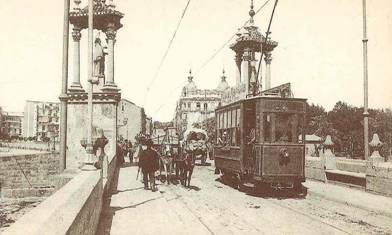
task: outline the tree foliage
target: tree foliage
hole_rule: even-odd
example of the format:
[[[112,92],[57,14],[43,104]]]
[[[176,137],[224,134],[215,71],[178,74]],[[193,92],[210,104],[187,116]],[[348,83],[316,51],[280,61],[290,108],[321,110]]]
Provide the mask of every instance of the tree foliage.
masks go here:
[[[334,148],[337,153],[350,158],[363,158],[364,154],[363,119],[363,108],[360,108],[349,105],[346,102],[338,101],[330,112],[325,112],[324,108],[318,105],[313,104],[308,106],[306,123],[307,127],[307,134],[315,134],[321,137],[325,138],[326,135],[331,135],[333,141],[335,145]],[[389,155],[392,138],[392,113],[390,109],[383,110],[373,109],[369,109],[369,141],[371,140],[373,133],[377,133],[384,144],[381,153],[384,156]]]

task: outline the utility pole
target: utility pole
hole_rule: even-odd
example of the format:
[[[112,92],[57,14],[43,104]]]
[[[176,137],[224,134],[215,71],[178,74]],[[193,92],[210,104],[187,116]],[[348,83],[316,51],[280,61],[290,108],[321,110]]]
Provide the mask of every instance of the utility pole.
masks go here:
[[[368,119],[369,115],[368,110],[368,71],[367,50],[367,44],[368,40],[367,35],[366,11],[366,0],[363,0],[362,4],[363,12],[363,40],[362,38],[363,46],[363,63],[364,69],[363,73],[364,77],[364,114],[363,112],[364,120],[364,154],[365,160],[369,160],[369,145],[368,134],[369,136],[368,129]]]
[[[85,170],[93,170],[97,169],[93,166],[93,160],[94,156],[93,151],[92,135],[93,123],[93,75],[94,77],[93,70],[93,4],[94,4],[93,0],[89,0],[88,5],[88,90],[87,113],[87,140],[86,151],[87,155],[85,160],[85,164],[82,169]]]
[[[68,77],[68,58],[69,36],[69,16],[70,0],[64,0],[64,14],[63,37],[63,47],[62,70],[62,84],[60,98],[59,96],[60,102],[60,153],[60,172],[64,171],[66,167],[66,149],[67,127],[67,99]],[[37,117],[38,119],[38,114]]]

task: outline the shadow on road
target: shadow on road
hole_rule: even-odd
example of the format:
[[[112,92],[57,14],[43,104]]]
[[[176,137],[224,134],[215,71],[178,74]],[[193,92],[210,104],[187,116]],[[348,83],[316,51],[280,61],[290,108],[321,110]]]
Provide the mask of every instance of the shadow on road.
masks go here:
[[[220,177],[214,180],[230,187],[234,190],[238,190],[245,193],[245,194],[253,197],[268,198],[273,198],[282,200],[285,199],[305,199],[307,195],[307,188],[305,187],[301,184],[301,190],[287,189],[276,190],[270,187],[266,186],[247,186],[243,185],[239,186],[236,182],[232,181],[225,181]]]
[[[152,198],[148,200],[143,201],[139,203],[131,205],[124,207],[110,207],[111,199],[111,198],[107,199],[105,202],[104,206],[99,223],[96,235],[109,235],[111,230],[113,218],[116,212],[124,209],[135,208],[146,203],[162,198],[162,196],[157,196],[159,197]]]

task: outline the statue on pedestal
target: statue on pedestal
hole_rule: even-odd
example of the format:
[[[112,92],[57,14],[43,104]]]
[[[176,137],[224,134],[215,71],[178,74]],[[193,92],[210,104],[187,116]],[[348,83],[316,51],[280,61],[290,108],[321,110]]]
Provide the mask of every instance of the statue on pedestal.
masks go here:
[[[105,56],[106,54],[104,50],[104,47],[102,47],[100,38],[97,36],[94,43],[93,54],[93,60],[94,64],[93,71],[93,76],[98,78],[103,77],[104,77],[105,63]]]

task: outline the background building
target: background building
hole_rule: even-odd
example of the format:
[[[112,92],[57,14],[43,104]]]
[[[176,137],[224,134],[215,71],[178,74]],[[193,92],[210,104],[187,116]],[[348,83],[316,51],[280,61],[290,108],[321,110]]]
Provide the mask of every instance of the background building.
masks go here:
[[[196,85],[193,80],[191,72],[188,78],[188,83],[184,87],[181,94],[179,101],[177,103],[175,112],[174,123],[175,126],[180,133],[184,131],[189,128],[192,128],[193,123],[199,123],[209,118],[214,116],[215,109],[221,104],[221,99],[223,92],[229,88],[226,78],[223,70],[223,74],[221,80],[216,89],[208,90],[210,89],[198,89]]]
[[[1,124],[1,133],[3,137],[9,137],[11,138],[22,137],[22,129],[23,113],[17,112],[5,112],[1,110],[0,114],[2,121],[0,122]]]
[[[138,133],[143,132],[141,133],[151,134],[152,122],[151,118],[147,117],[145,113],[144,108],[138,106],[132,102],[126,99],[121,99],[118,106],[118,118],[117,122],[118,128],[118,136],[132,141],[133,142],[135,141],[135,137]]]
[[[23,137],[34,137],[38,140],[43,140],[49,137],[56,136],[59,132],[60,114],[59,107],[59,103],[55,102],[51,102],[33,101],[27,100],[24,110],[24,114],[23,129],[22,133]]]

